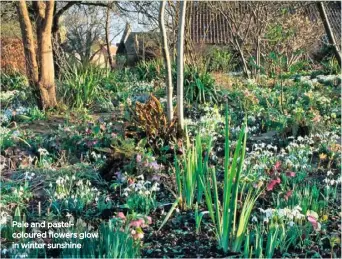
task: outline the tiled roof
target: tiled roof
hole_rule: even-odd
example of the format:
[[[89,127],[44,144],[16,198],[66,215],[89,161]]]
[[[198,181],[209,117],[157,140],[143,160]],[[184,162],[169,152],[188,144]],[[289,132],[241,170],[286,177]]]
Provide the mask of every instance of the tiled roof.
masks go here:
[[[189,6],[190,23],[188,28],[192,41],[197,43],[218,44],[228,44],[232,36],[232,28],[229,26],[227,17],[217,9],[221,7],[216,2],[200,1],[193,1]],[[320,19],[319,13],[315,2],[268,2],[267,5],[281,5],[287,8],[293,13],[299,10],[304,11],[312,21]],[[327,14],[335,35],[336,41],[341,45],[341,2],[325,2]],[[245,16],[247,21],[253,10],[253,6],[247,2],[234,2],[230,2],[230,10],[233,10],[234,14]]]
[[[337,1],[339,2],[325,2],[325,4],[327,15],[333,31],[336,42],[341,46],[341,1]]]

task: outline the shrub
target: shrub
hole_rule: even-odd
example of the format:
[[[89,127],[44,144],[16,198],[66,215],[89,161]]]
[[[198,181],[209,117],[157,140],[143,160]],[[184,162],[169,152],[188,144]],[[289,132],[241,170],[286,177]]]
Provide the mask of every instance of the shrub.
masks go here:
[[[335,57],[331,57],[322,62],[323,70],[324,73],[327,74],[340,74],[341,70],[339,65]]]
[[[223,48],[213,47],[215,48],[210,49],[208,54],[206,56],[206,66],[208,70],[209,71],[214,72],[227,72],[235,69],[236,65],[234,61],[234,57],[232,53],[228,50]]]

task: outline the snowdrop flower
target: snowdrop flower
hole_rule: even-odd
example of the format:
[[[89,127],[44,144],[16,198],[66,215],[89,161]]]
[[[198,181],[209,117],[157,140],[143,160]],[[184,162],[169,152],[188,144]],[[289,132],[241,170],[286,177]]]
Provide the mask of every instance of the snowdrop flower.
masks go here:
[[[295,223],[292,221],[291,221],[287,223],[289,224],[288,225],[291,227],[293,227]]]
[[[1,212],[0,223],[1,225],[5,225],[7,222],[7,218],[8,220],[9,214],[7,212],[3,211]]]
[[[33,173],[33,177],[31,173],[31,176],[30,173],[26,171],[25,174],[25,179],[27,180],[31,180],[33,178],[34,174]]]
[[[301,142],[305,139],[301,136],[300,136],[296,139]]]
[[[253,216],[251,220],[253,222],[258,222],[258,220],[256,216]]]
[[[160,190],[159,186],[158,188],[159,184],[158,183],[154,183],[151,189],[151,191],[154,191],[155,192]]]
[[[39,148],[38,151],[40,154],[40,155],[44,156],[49,154],[49,153],[46,149],[42,148]]]
[[[330,169],[327,173],[327,176],[333,175],[334,174]]]
[[[144,175],[142,174],[138,176],[135,178],[142,180],[144,180]]]
[[[62,179],[60,178],[59,177],[56,181],[57,186],[58,185],[61,185],[62,183]]]
[[[97,154],[93,151],[92,150],[91,155],[93,158],[97,158]]]
[[[268,219],[272,217],[273,213],[274,210],[269,208],[270,209],[263,210],[265,209],[259,208],[259,209],[262,213],[266,213],[265,214],[266,219]]]

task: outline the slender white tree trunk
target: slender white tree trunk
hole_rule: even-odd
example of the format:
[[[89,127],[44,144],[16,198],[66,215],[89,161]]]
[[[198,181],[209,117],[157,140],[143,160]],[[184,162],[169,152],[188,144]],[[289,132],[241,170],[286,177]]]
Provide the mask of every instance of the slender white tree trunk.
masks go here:
[[[111,44],[109,39],[109,35],[110,17],[110,8],[111,8],[108,4],[106,15],[105,35],[107,48],[107,52],[109,65],[111,70],[113,70],[114,66],[114,63],[110,47]],[[106,63],[107,65],[107,62]]]
[[[173,91],[172,76],[171,64],[169,51],[167,35],[165,26],[164,21],[164,14],[165,10],[166,0],[164,0],[160,2],[159,23],[161,33],[162,45],[162,50],[164,59],[164,63],[167,70],[166,90],[167,98],[167,116],[169,123],[172,121],[173,117],[173,112],[172,95]]]
[[[184,128],[184,109],[183,105],[184,99],[184,91],[183,87],[184,79],[184,32],[185,22],[186,6],[186,2],[185,0],[181,2],[181,7],[179,23],[178,38],[177,59],[177,114],[180,128],[183,130]]]

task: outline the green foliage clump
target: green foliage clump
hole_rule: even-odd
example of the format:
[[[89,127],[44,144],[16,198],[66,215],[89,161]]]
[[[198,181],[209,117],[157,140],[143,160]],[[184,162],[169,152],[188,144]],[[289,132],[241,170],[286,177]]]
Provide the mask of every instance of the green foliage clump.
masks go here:
[[[152,59],[154,60],[146,61],[142,61],[137,64],[134,70],[137,75],[138,80],[147,81],[149,82],[163,78],[164,72],[165,71],[163,61],[162,59]]]
[[[186,100],[190,103],[196,102],[197,103],[205,103],[207,102],[212,103],[216,103],[218,100],[218,92],[215,85],[215,81],[211,75],[207,72],[201,72],[194,68],[187,65],[184,72],[184,88],[185,96]]]
[[[234,70],[236,66],[234,58],[234,55],[227,49],[215,47],[214,47],[209,50],[209,52],[205,57],[206,59],[205,64],[209,72],[228,72]]]

